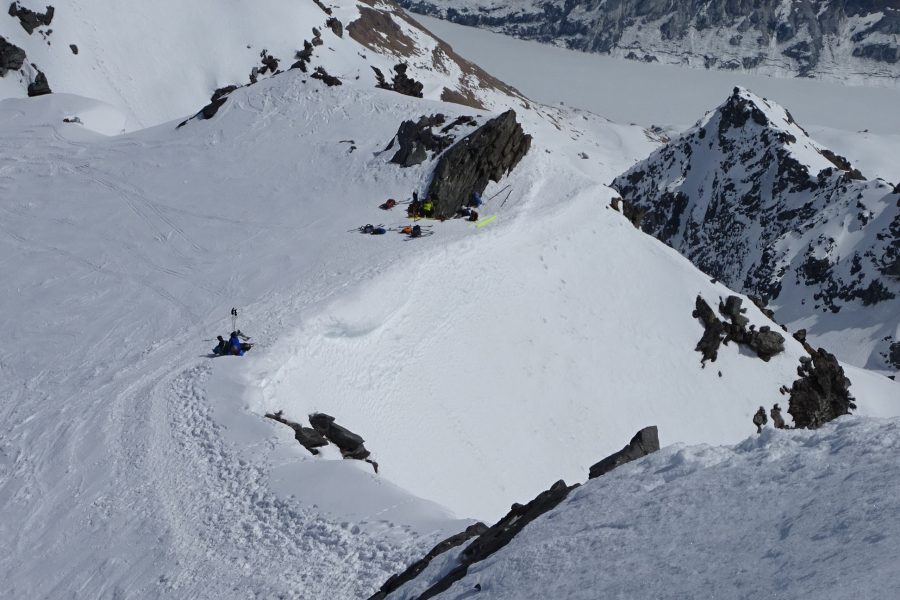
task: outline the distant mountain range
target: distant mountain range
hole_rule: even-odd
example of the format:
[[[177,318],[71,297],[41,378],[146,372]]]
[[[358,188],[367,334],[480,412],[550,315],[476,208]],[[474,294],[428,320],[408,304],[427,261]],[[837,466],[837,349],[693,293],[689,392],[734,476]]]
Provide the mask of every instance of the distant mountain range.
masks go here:
[[[751,71],[769,75],[824,78],[854,83],[877,83],[891,86],[900,81],[900,0],[783,0],[737,0],[722,2],[677,0],[673,2],[614,0],[527,0],[521,1],[473,0],[397,0],[411,11],[523,38],[570,48],[644,61],[717,69]]]

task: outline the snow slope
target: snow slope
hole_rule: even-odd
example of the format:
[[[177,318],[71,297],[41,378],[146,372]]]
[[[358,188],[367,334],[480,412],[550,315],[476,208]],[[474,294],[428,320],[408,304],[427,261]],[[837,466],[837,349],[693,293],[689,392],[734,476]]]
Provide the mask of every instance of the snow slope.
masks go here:
[[[900,452],[900,421],[844,417],[820,430],[783,432],[771,429],[731,447],[673,445],[643,459],[621,467],[574,490],[562,504],[530,524],[507,546],[469,569],[468,575],[435,599],[464,598],[523,600],[550,598],[580,599],[653,597],[663,599],[713,597],[718,599],[781,598],[825,600],[892,597],[900,582],[896,559],[900,550],[900,532],[893,516],[900,508],[897,483]],[[387,597],[391,600],[415,599],[439,573],[450,569],[462,547],[437,559],[419,578]]]
[[[232,597],[361,598],[444,536],[469,523],[456,517],[489,517],[561,476],[574,477],[649,420],[662,427],[664,441],[738,441],[751,429],[750,416],[759,404],[780,401],[779,386],[791,384],[802,348],[790,341],[786,353],[766,364],[730,345],[704,370],[693,347],[703,332],[690,313],[698,292],[711,301],[730,292],[606,207],[612,192],[603,184],[658,145],[641,127],[615,125],[589,112],[516,106],[536,145],[508,179],[488,187],[486,198],[510,184],[513,193],[490,200],[485,212],[498,218],[482,229],[457,220],[435,225],[435,235],[411,242],[399,235],[363,236],[353,230],[366,222],[401,225],[406,218],[377,210],[377,203],[423,190],[433,161],[407,170],[390,164],[382,151],[403,120],[436,113],[489,116],[466,106],[410,98],[351,79],[335,89],[294,70],[235,91],[215,116],[175,129],[175,122],[113,138],[100,134],[115,112],[93,122],[89,113],[102,104],[66,95],[0,101],[0,270],[4,341],[0,354],[0,532],[9,550],[0,557],[0,596],[14,598]],[[310,410],[324,410],[363,436],[382,468],[376,477],[367,464],[308,455],[285,427],[262,416],[275,408],[300,421]],[[848,368],[862,414],[900,414],[898,384],[870,373]],[[208,358],[215,335],[230,330],[230,307],[241,308],[239,327],[259,342],[247,357]],[[62,114],[82,115],[84,124],[60,122]],[[751,308],[750,320],[761,325],[765,318]]]

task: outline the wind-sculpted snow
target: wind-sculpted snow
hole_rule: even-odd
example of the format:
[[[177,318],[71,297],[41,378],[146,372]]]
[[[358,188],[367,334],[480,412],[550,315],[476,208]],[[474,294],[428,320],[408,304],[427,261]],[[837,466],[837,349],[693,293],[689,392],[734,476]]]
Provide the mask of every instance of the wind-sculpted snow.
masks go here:
[[[830,340],[837,355],[858,365],[892,370],[900,368],[888,360],[890,346],[900,328],[900,280],[895,273],[897,257],[900,253],[900,197],[891,185],[881,180],[868,181],[843,158],[813,142],[785,109],[736,87],[730,98],[693,127],[614,180],[613,185],[626,200],[646,210],[642,228],[686,255],[700,268],[730,286],[772,303],[779,321],[807,329],[818,340]]]
[[[400,4],[414,12],[440,17],[460,24],[482,27],[523,38],[590,52],[599,52],[639,61],[689,65],[694,67],[757,72],[770,75],[812,77],[895,86],[900,70],[900,5],[894,0],[833,2],[826,0],[785,0],[714,2],[707,0],[682,0],[678,2],[611,0],[536,0],[499,2],[482,0],[399,0]]]
[[[507,545],[482,562],[471,565],[464,577],[435,599],[477,598],[481,600],[595,600],[599,598],[645,598],[674,599],[714,597],[719,600],[754,598],[789,598],[799,600],[829,600],[892,597],[900,584],[895,558],[900,554],[900,526],[894,516],[900,508],[897,486],[900,470],[900,421],[845,417],[815,432],[767,429],[733,447],[673,445],[591,481],[571,492],[559,506],[529,524]],[[386,600],[413,600],[456,564],[465,547],[447,552],[432,563],[419,577],[388,596]]]

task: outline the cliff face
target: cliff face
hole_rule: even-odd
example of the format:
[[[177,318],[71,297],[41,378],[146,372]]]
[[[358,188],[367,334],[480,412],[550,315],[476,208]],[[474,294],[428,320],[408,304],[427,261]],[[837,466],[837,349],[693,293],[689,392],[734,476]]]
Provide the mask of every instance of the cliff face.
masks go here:
[[[412,11],[444,18],[461,24],[482,27],[518,37],[637,60],[731,70],[752,70],[771,75],[817,77],[855,82],[874,81],[893,86],[900,71],[900,2],[896,0],[778,0],[731,0],[722,3],[705,0],[645,0],[527,0],[523,2],[475,0],[400,0],[400,4]]]

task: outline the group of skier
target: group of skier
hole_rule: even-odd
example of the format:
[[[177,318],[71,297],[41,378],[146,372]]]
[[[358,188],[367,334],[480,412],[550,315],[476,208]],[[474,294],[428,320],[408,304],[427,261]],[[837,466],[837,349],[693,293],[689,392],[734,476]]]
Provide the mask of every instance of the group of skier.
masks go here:
[[[412,220],[429,219],[446,220],[446,215],[437,215],[434,204],[431,200],[419,198],[418,193],[414,191],[411,199],[407,204],[407,216]],[[465,218],[469,221],[476,222],[480,218],[476,209],[482,206],[483,201],[479,191],[474,191],[466,205],[457,210],[452,218]],[[411,238],[416,238],[431,234],[420,225],[416,224],[402,227],[397,230]],[[361,233],[371,235],[381,235],[392,229],[388,229],[381,225],[367,224],[356,229]],[[392,198],[379,205],[380,209],[387,211],[401,204]]]

